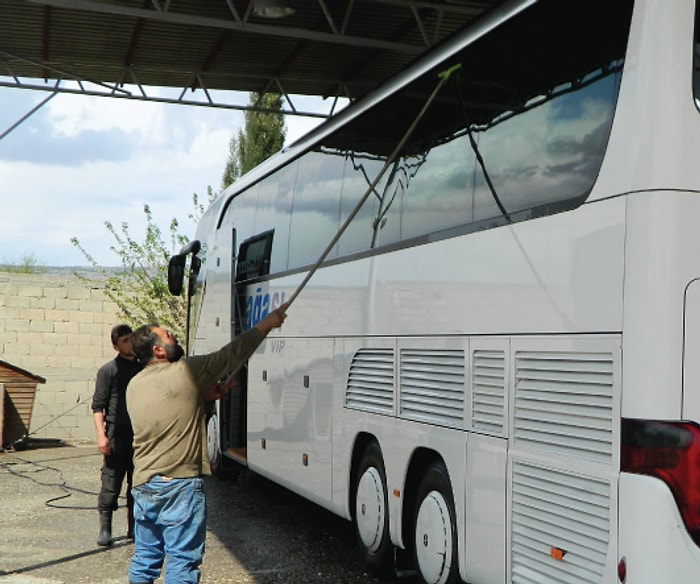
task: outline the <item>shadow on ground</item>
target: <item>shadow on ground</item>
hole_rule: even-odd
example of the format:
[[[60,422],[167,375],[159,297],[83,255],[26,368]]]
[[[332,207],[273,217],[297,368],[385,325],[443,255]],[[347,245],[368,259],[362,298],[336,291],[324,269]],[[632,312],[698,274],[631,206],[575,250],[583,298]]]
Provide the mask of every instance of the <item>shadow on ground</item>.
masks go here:
[[[114,523],[115,544],[109,548],[97,548],[98,518],[96,508],[101,458],[93,445],[70,446],[52,441],[29,441],[25,451],[0,452],[0,584],[42,584],[67,583],[124,584],[133,545],[126,539],[126,516],[123,508],[116,512]],[[205,481],[208,515],[207,547],[202,570],[201,584],[306,584],[321,583],[344,584],[356,583],[379,584],[359,563],[351,524],[344,520],[252,472],[243,471],[238,477],[225,480],[209,477]],[[396,583],[413,584],[414,577],[395,578]]]

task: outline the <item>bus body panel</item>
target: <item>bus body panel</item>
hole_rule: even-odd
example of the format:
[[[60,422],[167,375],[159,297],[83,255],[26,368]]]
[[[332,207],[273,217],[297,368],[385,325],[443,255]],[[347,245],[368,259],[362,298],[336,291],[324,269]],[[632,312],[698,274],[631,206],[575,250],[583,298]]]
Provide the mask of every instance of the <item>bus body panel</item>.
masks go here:
[[[617,560],[617,528],[616,521],[618,501],[617,478],[619,466],[620,432],[619,419],[622,388],[622,359],[620,334],[612,335],[576,335],[533,337],[524,336],[512,338],[513,384],[511,395],[511,432],[509,438],[509,573],[525,575],[539,582],[550,576],[555,581],[590,581],[613,582]],[[550,554],[558,550],[564,553],[560,560]]]
[[[625,559],[627,568],[627,578],[624,584],[645,584],[651,582],[692,582],[697,580],[700,550],[688,535],[673,497],[668,487],[659,480],[652,477],[625,473],[621,473],[619,480],[619,498],[620,502],[619,519],[620,556]]]
[[[330,480],[332,432],[331,417],[334,397],[332,367],[334,342],[328,339],[285,339],[272,336],[264,341],[265,346],[258,349],[267,357],[263,365],[262,359],[251,359],[249,367],[247,455],[250,466],[258,470],[266,468],[268,474],[299,488],[306,497],[328,504],[331,499],[331,485]]]
[[[698,190],[697,169],[697,153],[700,148],[700,116],[694,103],[692,82],[693,62],[693,29],[695,21],[695,0],[674,0],[672,11],[667,0],[636,0],[623,76],[613,126],[599,177],[588,200],[593,200],[623,193],[661,189]]]
[[[616,583],[619,560],[627,562],[626,584],[694,581],[700,567],[700,551],[686,531],[670,489],[657,479],[620,472],[621,418],[700,421],[700,229],[700,199],[695,158],[700,148],[700,116],[692,98],[694,0],[637,0],[615,115],[603,163],[589,197],[578,208],[451,237],[442,232],[411,244],[364,252],[321,266],[295,302],[282,330],[273,331],[249,362],[248,466],[349,520],[353,515],[353,470],[367,441],[377,441],[385,462],[391,542],[410,549],[413,494],[428,461],[443,460],[450,478],[457,524],[460,576],[472,584],[555,581]],[[195,351],[214,350],[230,332],[235,222],[218,205],[215,233],[210,226],[197,237],[210,240]],[[246,286],[248,297],[289,298],[307,273],[296,268]],[[350,112],[301,142],[306,147],[342,128]],[[255,181],[275,169],[272,160],[241,180]],[[381,102],[395,90],[389,85],[370,99]],[[418,383],[426,363],[438,372]],[[277,160],[292,161],[289,151]],[[379,383],[363,383],[366,375]]]
[[[700,358],[697,358],[700,354],[700,279],[695,279],[688,284],[685,295],[683,362],[683,400],[682,419],[700,421]]]
[[[623,329],[625,362],[624,373],[625,385],[631,389],[623,395],[622,417],[679,420],[683,415],[696,414],[690,418],[700,422],[699,411],[682,412],[684,311],[683,306],[685,290],[689,283],[700,275],[700,255],[694,251],[700,249],[700,230],[696,227],[700,216],[700,198],[697,194],[668,191],[659,191],[650,193],[637,193],[628,197],[627,230],[625,272]]]
[[[461,541],[465,560],[465,576],[475,582],[507,582],[506,570],[507,566],[507,502],[507,441],[503,438],[474,433],[469,436],[467,450],[467,475],[465,492],[466,502],[466,537]]]
[[[198,290],[197,295],[201,299],[199,304],[195,307],[196,313],[194,321],[196,325],[192,335],[192,354],[200,354],[213,351],[230,341],[232,337],[231,324],[231,265],[233,254],[231,229],[214,229],[216,214],[224,201],[217,199],[201,220],[197,230],[197,239],[202,242],[204,258],[197,283]]]
[[[619,331],[622,326],[622,297],[626,198],[617,198],[585,205],[574,212],[569,212],[323,268],[317,271],[294,305],[297,318],[285,323],[285,336],[316,336],[328,334],[331,316],[333,336],[377,335],[384,336],[478,334],[526,334],[530,333]],[[274,288],[290,296],[306,274],[301,273],[275,279]]]

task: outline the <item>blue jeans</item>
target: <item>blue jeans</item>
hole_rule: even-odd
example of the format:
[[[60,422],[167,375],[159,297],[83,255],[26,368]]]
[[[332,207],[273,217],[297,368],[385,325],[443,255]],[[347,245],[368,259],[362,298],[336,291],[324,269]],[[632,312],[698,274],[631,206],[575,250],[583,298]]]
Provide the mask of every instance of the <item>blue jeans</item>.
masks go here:
[[[202,478],[167,479],[155,476],[147,482],[132,489],[134,500],[134,550],[129,569],[129,582],[150,584],[159,577],[165,558],[167,558],[164,582],[168,584],[198,584],[200,576],[200,567],[204,553],[206,530],[206,510]]]

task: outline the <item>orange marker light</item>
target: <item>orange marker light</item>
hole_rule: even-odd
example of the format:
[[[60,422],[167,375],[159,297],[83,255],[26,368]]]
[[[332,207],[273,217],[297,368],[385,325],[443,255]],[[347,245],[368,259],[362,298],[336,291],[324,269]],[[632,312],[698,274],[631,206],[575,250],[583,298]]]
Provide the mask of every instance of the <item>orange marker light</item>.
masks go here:
[[[394,489],[393,491],[393,495],[399,499],[401,494],[399,489]]]
[[[565,551],[561,549],[556,547],[552,547],[550,550],[550,556],[556,560],[560,560],[559,561],[563,560],[563,558],[566,552]]]

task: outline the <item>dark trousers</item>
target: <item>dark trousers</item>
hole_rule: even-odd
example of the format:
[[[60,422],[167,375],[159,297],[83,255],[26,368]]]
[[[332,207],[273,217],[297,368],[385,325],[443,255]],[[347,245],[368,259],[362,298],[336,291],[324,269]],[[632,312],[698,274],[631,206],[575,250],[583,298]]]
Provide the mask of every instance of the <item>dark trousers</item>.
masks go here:
[[[118,499],[125,476],[127,478],[127,487],[126,492],[128,509],[133,509],[133,500],[131,492],[133,473],[133,452],[131,432],[122,430],[118,425],[107,423],[107,435],[110,441],[111,452],[110,456],[104,456],[101,472],[101,487],[98,499],[98,511],[115,511],[118,507]]]

